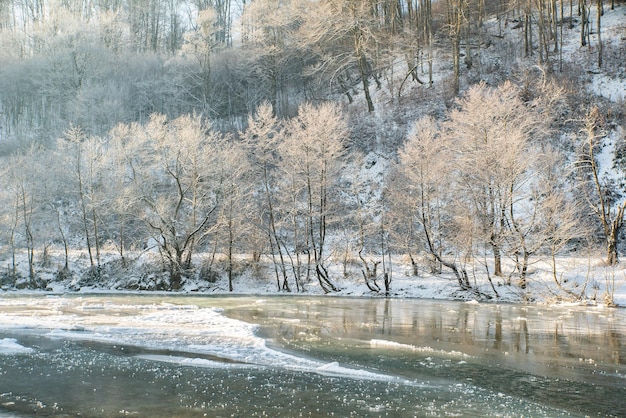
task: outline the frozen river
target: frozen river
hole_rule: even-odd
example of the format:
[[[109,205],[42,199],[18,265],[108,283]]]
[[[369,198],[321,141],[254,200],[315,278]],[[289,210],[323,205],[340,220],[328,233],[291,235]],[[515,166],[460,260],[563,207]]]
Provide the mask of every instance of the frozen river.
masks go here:
[[[626,310],[585,307],[544,307],[414,300],[282,296],[264,298],[151,295],[4,296],[0,297],[0,417],[61,416],[106,417],[124,416],[171,417],[334,416],[338,417],[513,416],[626,416]]]

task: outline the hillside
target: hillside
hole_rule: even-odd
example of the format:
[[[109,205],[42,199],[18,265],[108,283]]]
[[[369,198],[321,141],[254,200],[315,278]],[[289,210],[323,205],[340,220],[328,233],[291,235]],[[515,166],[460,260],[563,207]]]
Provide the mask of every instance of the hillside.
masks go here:
[[[0,10],[0,35],[6,48],[0,49],[0,155],[3,160],[0,223],[1,284],[3,289],[106,290],[163,290],[259,292],[279,291],[549,302],[561,300],[626,305],[626,273],[619,261],[623,248],[626,63],[626,5],[605,4],[599,21],[597,3],[584,3],[589,27],[567,3],[524,11],[507,4],[396,2],[320,3],[255,1],[240,14],[216,7],[203,10],[187,1],[152,17],[171,29],[158,29],[123,7],[108,10],[104,2],[92,10],[42,1],[37,17],[14,1]]]

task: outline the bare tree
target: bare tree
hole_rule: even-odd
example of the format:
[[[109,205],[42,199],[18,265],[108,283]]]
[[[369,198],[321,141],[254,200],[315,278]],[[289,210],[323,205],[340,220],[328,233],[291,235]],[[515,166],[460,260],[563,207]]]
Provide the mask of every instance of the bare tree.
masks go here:
[[[252,185],[251,170],[243,148],[238,144],[231,142],[224,142],[220,151],[222,157],[217,163],[219,167],[216,167],[222,182],[222,192],[223,197],[220,206],[217,223],[213,235],[215,240],[222,240],[227,259],[227,271],[229,291],[234,291],[235,263],[235,250],[242,247],[247,248],[243,244],[248,231],[252,226],[248,216],[252,208],[251,199],[251,191]]]
[[[466,200],[464,211],[472,213],[474,221],[481,238],[491,249],[494,261],[494,275],[502,276],[502,253],[509,230],[507,215],[514,197],[512,193],[525,181],[529,166],[527,158],[531,135],[541,133],[541,115],[521,102],[518,90],[511,83],[506,83],[495,89],[483,85],[473,86],[459,102],[459,109],[451,111],[449,120],[446,124],[446,134],[451,137],[456,155],[459,191]]]
[[[580,146],[578,162],[580,188],[588,204],[600,223],[606,246],[606,264],[611,265],[618,263],[618,244],[619,234],[623,225],[624,213],[626,209],[626,201],[622,200],[621,196],[608,179],[601,177],[601,168],[598,163],[596,154],[598,147],[602,144],[602,139],[606,134],[604,130],[605,120],[598,107],[592,107],[588,113],[584,121],[583,133],[585,137]]]
[[[216,41],[223,46],[231,46],[233,41],[232,36],[233,10],[233,0],[192,0],[198,11],[209,10],[213,10],[215,22],[215,26],[217,30],[214,35]]]
[[[388,198],[383,193],[383,185],[378,178],[373,178],[370,172],[362,169],[362,164],[354,164],[353,169],[349,171],[348,180],[351,186],[347,195],[348,214],[341,224],[347,229],[348,243],[356,252],[361,264],[361,271],[365,284],[370,291],[380,292],[381,288],[377,281],[379,277],[378,272],[382,261],[378,254],[381,247],[381,221],[386,219],[397,220],[400,213],[390,212],[389,207],[395,203],[393,191],[387,190]],[[364,161],[365,166],[370,168],[374,167],[374,161],[365,156],[353,152],[352,157],[354,161],[359,162]],[[402,251],[408,248],[397,244],[396,248],[402,247]],[[383,197],[388,201],[383,205]],[[383,206],[387,212],[383,214]],[[375,163],[385,164],[379,161]]]
[[[224,147],[222,136],[212,131],[210,127],[197,116],[183,116],[170,121],[161,115],[154,115],[146,126],[136,124],[126,127],[119,127],[112,132],[112,136],[124,136],[132,142],[126,145],[124,159],[127,165],[126,172],[129,177],[129,196],[134,196],[134,214],[144,222],[151,232],[153,241],[159,248],[170,272],[170,288],[179,289],[184,275],[192,267],[192,255],[202,243],[207,233],[216,221],[217,209],[224,198],[223,181],[220,170]]]
[[[603,4],[603,0],[597,0],[597,12],[596,10],[597,18],[597,28],[598,50],[598,68],[602,68],[603,62],[603,53],[602,30],[602,26],[601,21],[604,13]]]
[[[515,262],[519,278],[519,286],[526,289],[528,270],[531,258],[547,250],[551,257],[555,283],[559,283],[556,274],[556,255],[574,239],[584,238],[587,232],[585,227],[579,220],[579,208],[568,196],[569,191],[565,183],[569,174],[563,155],[551,147],[543,144],[529,148],[526,153],[528,166],[526,171],[522,173],[517,182],[511,185],[511,194],[510,207],[507,214],[507,221],[512,230],[508,243],[508,252]]]
[[[314,54],[318,58],[316,65],[310,67],[310,72],[321,80],[329,82],[352,100],[349,91],[355,83],[360,82],[369,113],[374,111],[374,104],[370,90],[370,83],[373,78],[378,85],[377,70],[377,42],[380,32],[379,22],[375,14],[376,9],[369,1],[341,1],[336,2],[323,1],[314,10],[306,9],[307,16],[299,36],[309,52]]]
[[[283,131],[278,120],[273,114],[273,110],[269,102],[260,105],[255,115],[249,117],[247,129],[240,134],[248,151],[259,181],[260,192],[263,196],[263,201],[258,214],[259,224],[263,229],[269,240],[270,252],[273,262],[278,291],[290,291],[287,273],[286,256],[286,249],[282,240],[279,227],[280,219],[277,204],[278,200],[276,195],[277,169],[280,160],[278,149],[282,147],[283,137]]]
[[[210,106],[210,98],[213,91],[212,80],[212,61],[220,42],[217,39],[220,29],[218,25],[215,9],[209,8],[199,11],[196,20],[196,30],[185,33],[185,42],[181,51],[195,58],[195,65],[198,69],[197,80],[199,95],[198,100],[203,112],[207,114],[211,111]],[[190,75],[194,75],[192,71],[189,71]]]
[[[338,202],[336,192],[340,174],[341,161],[347,137],[347,128],[337,105],[325,104],[318,106],[306,104],[300,107],[298,116],[291,121],[285,140],[279,151],[282,156],[281,169],[295,177],[295,191],[299,194],[304,210],[303,224],[306,228],[306,239],[308,250],[313,254],[313,266],[320,285],[325,292],[336,291],[337,287],[332,282],[326,266],[327,248],[327,236],[329,228],[336,219],[337,211],[336,206]]]
[[[9,276],[15,280],[20,275],[16,268],[16,254],[20,248],[24,249],[27,257],[28,267],[28,286],[32,288],[40,288],[45,285],[45,281],[41,280],[35,269],[35,258],[38,247],[42,248],[40,261],[43,266],[48,261],[48,251],[52,241],[57,237],[54,218],[56,211],[52,214],[50,202],[58,200],[63,195],[58,191],[62,186],[62,177],[54,176],[59,173],[58,167],[53,167],[47,157],[48,150],[36,145],[32,145],[25,150],[12,156],[6,162],[2,175],[5,182],[5,190],[2,197],[4,208],[0,216],[3,220],[2,224],[7,230],[6,240],[11,246],[12,259]]]
[[[466,13],[467,9],[466,5],[468,0],[447,0],[447,17],[448,31],[451,44],[453,74],[452,85],[452,90],[454,95],[459,94],[460,82],[460,68],[461,46],[461,38],[463,34],[463,29],[466,23],[467,18]]]
[[[80,222],[89,256],[90,266],[95,269],[100,267],[100,239],[98,231],[98,222],[99,172],[98,167],[99,161],[102,156],[101,142],[99,138],[87,136],[81,128],[73,127],[65,133],[66,142],[58,144],[61,148],[67,151],[66,157],[67,170],[71,174],[73,181],[72,189],[76,194],[80,210],[81,218]]]
[[[244,44],[249,61],[248,66],[248,77],[256,80],[254,86],[262,96],[264,100],[269,100],[276,115],[281,116],[292,116],[296,106],[289,103],[300,94],[306,83],[306,78],[302,76],[303,66],[309,59],[301,50],[296,35],[303,19],[302,12],[303,2],[297,1],[258,0],[246,5],[242,20],[245,32]]]
[[[29,159],[29,155],[15,155],[9,162],[9,171],[6,176],[7,184],[11,197],[12,202],[9,206],[14,217],[13,221],[11,222],[14,226],[11,232],[11,241],[13,248],[13,259],[15,259],[15,242],[17,237],[21,236],[26,250],[28,263],[28,275],[30,288],[38,288],[34,267],[35,235],[34,237],[35,212],[38,205],[36,200],[37,194],[33,181],[37,181],[32,175],[32,171],[34,161],[32,151]],[[16,278],[15,261],[13,263],[13,277]]]
[[[466,271],[457,262],[459,250],[455,247],[447,234],[446,224],[451,223],[451,213],[447,213],[445,209],[453,199],[450,186],[453,182],[453,167],[449,162],[454,156],[447,137],[441,135],[440,129],[434,119],[426,117],[416,122],[407,142],[401,150],[399,156],[400,164],[398,168],[399,177],[395,178],[393,183],[395,207],[400,205],[394,216],[402,229],[414,231],[414,239],[418,241],[417,251],[426,253],[431,259],[431,271],[438,272],[438,266],[443,265],[454,273],[460,288],[465,289],[471,287]]]

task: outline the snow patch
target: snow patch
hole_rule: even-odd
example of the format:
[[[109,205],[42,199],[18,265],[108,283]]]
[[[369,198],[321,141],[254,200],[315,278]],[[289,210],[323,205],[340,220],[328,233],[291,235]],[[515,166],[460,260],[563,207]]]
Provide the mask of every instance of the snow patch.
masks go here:
[[[465,358],[470,358],[473,356],[457,351],[450,351],[434,349],[434,348],[426,346],[424,347],[420,347],[408,344],[399,343],[392,341],[376,339],[373,339],[369,341],[371,347],[388,349],[403,350],[414,352],[434,354],[446,357]]]
[[[16,339],[9,338],[0,339],[0,355],[28,354],[35,351],[31,348],[22,346],[18,343]]]

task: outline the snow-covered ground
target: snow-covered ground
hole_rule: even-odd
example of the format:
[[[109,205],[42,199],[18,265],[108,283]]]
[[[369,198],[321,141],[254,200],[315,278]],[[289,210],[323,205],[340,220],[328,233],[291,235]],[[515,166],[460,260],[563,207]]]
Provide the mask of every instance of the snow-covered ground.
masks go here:
[[[462,290],[452,272],[443,270],[441,274],[431,274],[420,266],[416,277],[407,257],[395,257],[390,269],[392,280],[388,297],[438,299],[519,303],[560,304],[569,303],[626,306],[626,263],[622,262],[614,266],[606,266],[600,256],[600,250],[595,250],[585,254],[558,257],[556,261],[556,281],[551,262],[548,258],[531,259],[526,290],[518,287],[519,277],[513,274],[513,264],[505,259],[504,266],[505,277],[491,277],[493,287],[489,282],[485,267],[481,265],[465,265],[473,289]],[[53,252],[50,267],[37,269],[38,276],[47,283],[46,290],[31,290],[26,286],[28,274],[26,259],[22,256],[18,266],[21,278],[16,286],[3,285],[1,293],[30,292],[47,294],[115,292],[144,292],[153,294],[158,291],[157,283],[167,281],[167,273],[162,271],[158,253],[144,253],[122,269],[115,253],[104,258],[101,277],[97,280],[86,279],[89,265],[86,258],[73,253],[74,259],[83,261],[70,266],[72,276],[61,279],[57,276],[62,259],[61,254]],[[249,257],[241,257],[237,263],[236,274],[233,281],[234,292],[228,291],[228,280],[223,272],[213,284],[200,277],[185,278],[179,293],[208,294],[271,295],[285,293],[279,292],[273,269],[269,262],[253,264],[248,261]],[[378,292],[371,291],[365,284],[360,264],[353,262],[344,266],[343,261],[330,258],[328,265],[331,278],[340,290],[329,294],[333,296],[366,297],[386,297],[383,280],[380,276],[375,283],[382,289]],[[313,273],[300,291],[303,295],[324,295]],[[293,294],[297,293],[296,283],[291,279],[290,286]],[[197,259],[197,265],[201,265],[203,259],[201,255]],[[7,267],[7,260],[2,260],[2,265]],[[128,259],[133,259],[133,254],[128,254]],[[367,260],[376,261],[375,256]]]
[[[592,7],[590,18],[591,26],[590,43],[585,47],[581,47],[580,36],[580,27],[577,23],[573,29],[566,29],[563,38],[563,55],[564,59],[574,64],[581,65],[588,75],[588,79],[580,81],[589,93],[606,99],[621,106],[626,99],[626,57],[624,43],[626,39],[626,9],[625,5],[618,5],[612,10],[605,5],[604,12],[601,20],[602,28],[603,57],[604,63],[602,68],[598,68],[598,39],[596,27],[597,17],[597,7]]]
[[[392,277],[390,297],[410,298],[489,301],[494,302],[553,304],[569,303],[626,306],[626,263],[615,266],[606,266],[600,257],[580,257],[568,256],[557,259],[557,284],[554,279],[553,271],[547,260],[537,262],[531,266],[526,289],[520,289],[516,276],[491,278],[497,295],[494,291],[483,268],[476,266],[476,271],[468,267],[468,272],[473,289],[461,290],[455,277],[450,272],[434,275],[422,270],[418,271],[418,276],[412,275],[412,267],[399,258],[392,267]],[[359,266],[349,277],[343,277],[341,265],[333,264],[331,269],[333,278],[340,289],[338,293],[329,293],[332,296],[373,297],[385,297],[383,279],[379,278],[376,282],[381,289],[378,293],[369,290],[364,281]],[[234,294],[278,294],[275,280],[257,278],[249,270],[234,280]],[[229,293],[226,280],[222,279],[207,288],[196,280],[188,280],[182,290],[188,292],[203,292],[225,294]],[[324,294],[314,278],[304,287],[307,294]]]

